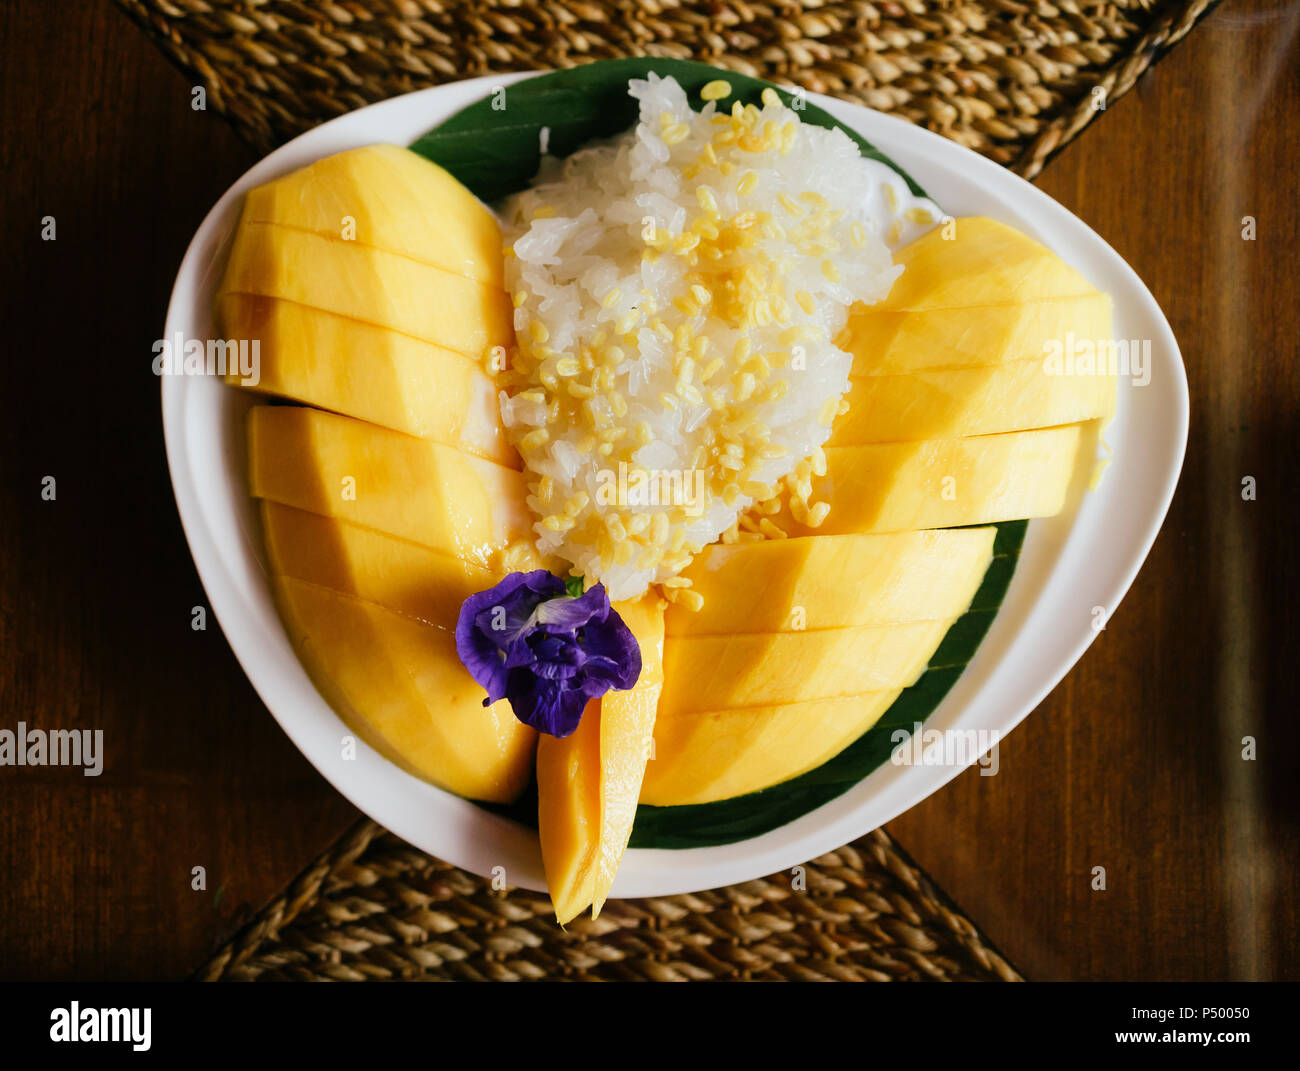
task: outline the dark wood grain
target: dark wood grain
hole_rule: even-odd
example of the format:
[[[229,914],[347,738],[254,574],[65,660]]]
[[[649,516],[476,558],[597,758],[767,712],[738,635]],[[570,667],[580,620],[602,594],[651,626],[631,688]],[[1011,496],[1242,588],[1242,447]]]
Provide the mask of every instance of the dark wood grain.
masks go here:
[[[6,340],[0,402],[0,725],[103,729],[107,759],[104,775],[0,768],[0,978],[181,978],[245,913],[274,893],[355,814],[289,744],[243,677],[216,625],[193,632],[190,610],[204,601],[176,516],[164,461],[151,344],[159,334],[170,285],[189,237],[215,198],[254,160],[216,116],[191,110],[190,88],[128,20],[107,5],[11,1],[0,8],[0,153],[5,211],[2,305]],[[1297,7],[1259,1],[1227,4],[1051,165],[1038,184],[1096,228],[1130,261],[1164,307],[1184,350],[1194,415],[1184,476],[1165,527],[1137,583],[1082,662],[1001,749],[1001,772],[986,779],[969,772],[890,826],[900,841],[1027,975],[1037,978],[1296,978],[1300,772],[1292,646],[1297,595],[1296,420],[1300,405],[1300,216],[1295,205],[1300,136]],[[1258,761],[1240,759],[1244,735],[1258,738]],[[190,889],[191,867],[207,867],[207,891]],[[43,476],[57,477],[57,500],[40,500]],[[1242,502],[1240,480],[1256,477],[1258,500]],[[55,216],[58,240],[42,242],[40,220]],[[1107,890],[1091,890],[1092,867],[1106,867]],[[1257,218],[1256,241],[1240,239],[1245,215]]]
[[[219,193],[255,160],[218,117],[190,107],[190,88],[130,21],[106,3],[0,5],[0,131],[5,189],[3,418],[0,423],[0,725],[103,729],[106,767],[97,779],[66,769],[0,769],[0,978],[181,978],[242,913],[259,906],[352,819],[354,812],[310,767],[264,710],[211,618],[205,632],[191,630],[191,609],[205,600],[180,528],[164,458],[152,343],[160,335],[170,287],[189,238]],[[41,501],[41,479],[56,476],[57,500]],[[41,241],[41,218],[55,216],[57,240]],[[207,891],[190,889],[194,866],[206,867]]]

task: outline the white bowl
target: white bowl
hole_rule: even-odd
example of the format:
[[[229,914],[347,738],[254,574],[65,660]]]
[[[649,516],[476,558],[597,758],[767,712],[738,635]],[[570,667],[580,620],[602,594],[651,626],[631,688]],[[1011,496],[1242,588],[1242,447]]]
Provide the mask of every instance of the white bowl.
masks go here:
[[[1031,522],[1012,584],[988,634],[959,681],[926,723],[926,728],[1009,732],[1045,697],[1095,639],[1096,606],[1113,613],[1146,557],[1171,500],[1184,454],[1188,422],[1188,391],[1179,349],[1163,313],[1135,273],[1096,233],[1049,197],[1009,172],[948,140],[900,120],[820,95],[812,99],[906,168],[950,214],[993,216],[1040,239],[1114,298],[1116,337],[1152,340],[1150,383],[1138,388],[1122,378],[1116,417],[1104,436],[1115,457],[1095,492],[1077,486],[1070,507],[1056,518]],[[508,884],[543,890],[544,877],[535,833],[409,775],[359,741],[353,761],[339,757],[346,727],[316,691],[293,651],[273,605],[257,516],[247,492],[243,416],[254,399],[211,376],[163,376],[162,396],[166,449],[181,520],[211,606],[247,676],[289,737],[332,784],[370,817],[425,851],[482,876],[500,872]],[[727,846],[682,850],[629,850],[612,893],[622,897],[676,894],[748,880],[802,863],[878,827],[925,798],[961,771],[960,766],[886,764],[842,796],[770,833]],[[225,194],[201,224],[182,262],[169,305],[165,337],[213,338],[212,302],[244,191],[327,155],[374,142],[408,143],[490,90],[526,75],[485,77],[412,93],[343,116],[295,139],[256,165]]]

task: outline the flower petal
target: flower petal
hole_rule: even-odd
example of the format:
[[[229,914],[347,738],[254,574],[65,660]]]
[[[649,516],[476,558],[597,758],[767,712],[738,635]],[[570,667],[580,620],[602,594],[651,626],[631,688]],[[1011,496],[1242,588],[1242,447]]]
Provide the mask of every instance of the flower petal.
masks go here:
[[[555,631],[561,630],[570,631],[585,627],[593,623],[602,623],[610,611],[608,596],[603,586],[598,584],[577,598],[570,597],[556,598],[544,603],[537,608],[537,622]]]
[[[567,737],[577,729],[588,699],[579,691],[562,687],[551,681],[537,677],[526,670],[512,670],[510,684],[512,708],[517,718],[537,730],[561,738]]]
[[[508,698],[516,717],[538,730],[563,738],[573,732],[579,723],[587,702],[613,689],[632,688],[640,674],[641,654],[634,636],[610,604],[606,590],[600,583],[573,597],[562,579],[544,570],[510,574],[494,587],[469,597],[462,606],[455,631],[458,654],[474,679],[488,691],[488,703]]]
[[[589,629],[584,633],[583,646],[590,659],[606,659],[617,668],[613,687],[619,690],[627,690],[634,686],[640,674],[642,663],[640,648],[636,638],[616,610],[611,609],[608,617],[600,629]]]

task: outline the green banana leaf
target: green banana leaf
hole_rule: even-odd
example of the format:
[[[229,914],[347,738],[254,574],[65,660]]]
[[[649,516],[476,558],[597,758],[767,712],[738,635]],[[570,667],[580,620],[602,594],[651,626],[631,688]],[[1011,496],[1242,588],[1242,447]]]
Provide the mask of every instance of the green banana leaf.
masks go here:
[[[725,77],[733,89],[726,101],[759,104],[763,88],[773,88],[804,122],[843,131],[856,143],[862,155],[885,163],[904,177],[914,195],[926,195],[911,177],[857,133],[799,94],[764,81],[695,62],[649,58],[633,58],[595,62],[501,86],[451,117],[413,143],[409,148],[440,165],[486,202],[495,202],[528,186],[541,161],[541,134],[546,129],[548,154],[565,157],[590,140],[612,136],[631,128],[638,116],[638,104],[627,92],[629,79],[646,77],[649,72],[674,77],[698,107],[700,89],[710,81]]]

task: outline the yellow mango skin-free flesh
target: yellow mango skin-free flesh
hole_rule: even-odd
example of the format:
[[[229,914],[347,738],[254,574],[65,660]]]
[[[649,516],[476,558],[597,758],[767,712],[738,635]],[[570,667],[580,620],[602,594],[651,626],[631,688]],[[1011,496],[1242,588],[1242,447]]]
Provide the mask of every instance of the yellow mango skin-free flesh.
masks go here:
[[[905,269],[876,309],[921,310],[1010,304],[1099,293],[1085,277],[1045,246],[1012,227],[985,217],[968,217],[937,226],[900,250],[894,259]]]
[[[795,535],[901,531],[991,524],[1000,521],[1056,515],[1063,506],[1080,447],[1082,424],[978,437],[826,448],[827,474],[812,480],[814,500],[831,502],[829,517],[815,531],[794,521],[785,510],[773,519],[780,528]]]
[[[289,577],[276,577],[275,588],[283,622],[302,663],[325,698],[353,731],[402,768],[451,792],[467,798],[504,803],[517,797],[527,783],[537,734],[516,719],[506,701],[484,708],[483,691],[459,662],[452,630],[430,626],[343,594]]]
[[[1116,376],[1053,374],[1039,358],[993,366],[919,372],[894,376],[871,376],[852,380],[847,396],[848,412],[836,418],[827,446],[851,446],[922,439],[947,439],[1052,427],[1096,419],[1109,419],[1115,408]]]
[[[665,627],[669,636],[738,634],[888,625],[955,618],[967,609],[991,560],[995,529],[991,527],[929,530],[879,534],[847,534],[707,546],[683,573],[705,602],[696,613],[674,604],[665,611]]]
[[[816,631],[741,634],[729,636],[672,636],[665,638],[662,710],[682,713],[761,705],[779,705],[903,688],[916,681],[952,623],[951,619],[878,627],[828,629]]]
[[[601,793],[600,700],[590,700],[575,731],[563,740],[545,733],[539,734],[536,761],[539,837],[549,894],[560,925],[565,925],[592,904],[596,880],[602,806]]]
[[[503,285],[502,238],[494,216],[472,193],[446,171],[417,154],[394,145],[380,144],[337,153],[247,193],[243,217],[246,221],[276,223],[384,250],[499,287]]]
[[[513,342],[512,307],[506,290],[393,253],[300,230],[265,223],[241,222],[236,232],[220,293],[243,293],[279,298],[395,330],[482,361],[488,359],[496,347],[506,348]]]
[[[615,878],[631,834],[647,762],[652,750],[655,720],[663,686],[664,609],[658,596],[650,593],[639,600],[616,603],[614,607],[635,636],[641,652],[642,669],[632,690],[607,692],[600,700],[600,758],[602,813],[592,904],[592,918],[597,918]]]
[[[901,693],[896,690],[774,706],[756,706],[685,713],[661,707],[655,729],[655,756],[647,767],[639,802],[650,805],[673,806],[712,802],[759,791],[806,773],[831,759],[873,726]]]
[[[560,924],[565,925],[589,906],[597,918],[611,888],[631,834],[646,764],[652,749],[654,724],[662,686],[663,611],[660,599],[651,593],[639,600],[613,604],[635,636],[641,651],[642,667],[633,689],[609,692],[587,705],[577,730],[563,740],[541,733],[537,758],[540,841],[549,890]]]
[[[325,587],[445,629],[454,629],[461,605],[469,596],[498,584],[502,575],[456,557],[361,526],[265,500],[261,503],[264,533],[271,567],[276,574]]]
[[[520,468],[518,456],[506,438],[493,379],[484,368],[463,355],[398,332],[286,300],[239,293],[225,293],[218,298],[218,313],[223,337],[260,340],[260,381],[253,389],[291,399],[421,437],[429,438],[511,467]],[[241,377],[232,375],[227,380],[239,386]]]
[[[432,441],[419,439],[343,416],[298,406],[258,406],[249,411],[250,488],[253,496],[371,528],[493,569],[507,545],[531,539],[532,519],[525,501],[525,488],[522,474]]]
[[[851,377],[898,375],[921,371],[992,366],[1046,357],[1048,344],[1064,340],[1070,332],[1078,339],[1104,340],[1112,337],[1111,300],[1107,294],[1097,292],[1085,295],[988,306],[910,311],[883,309],[878,306],[855,305],[836,344],[854,356]]]

